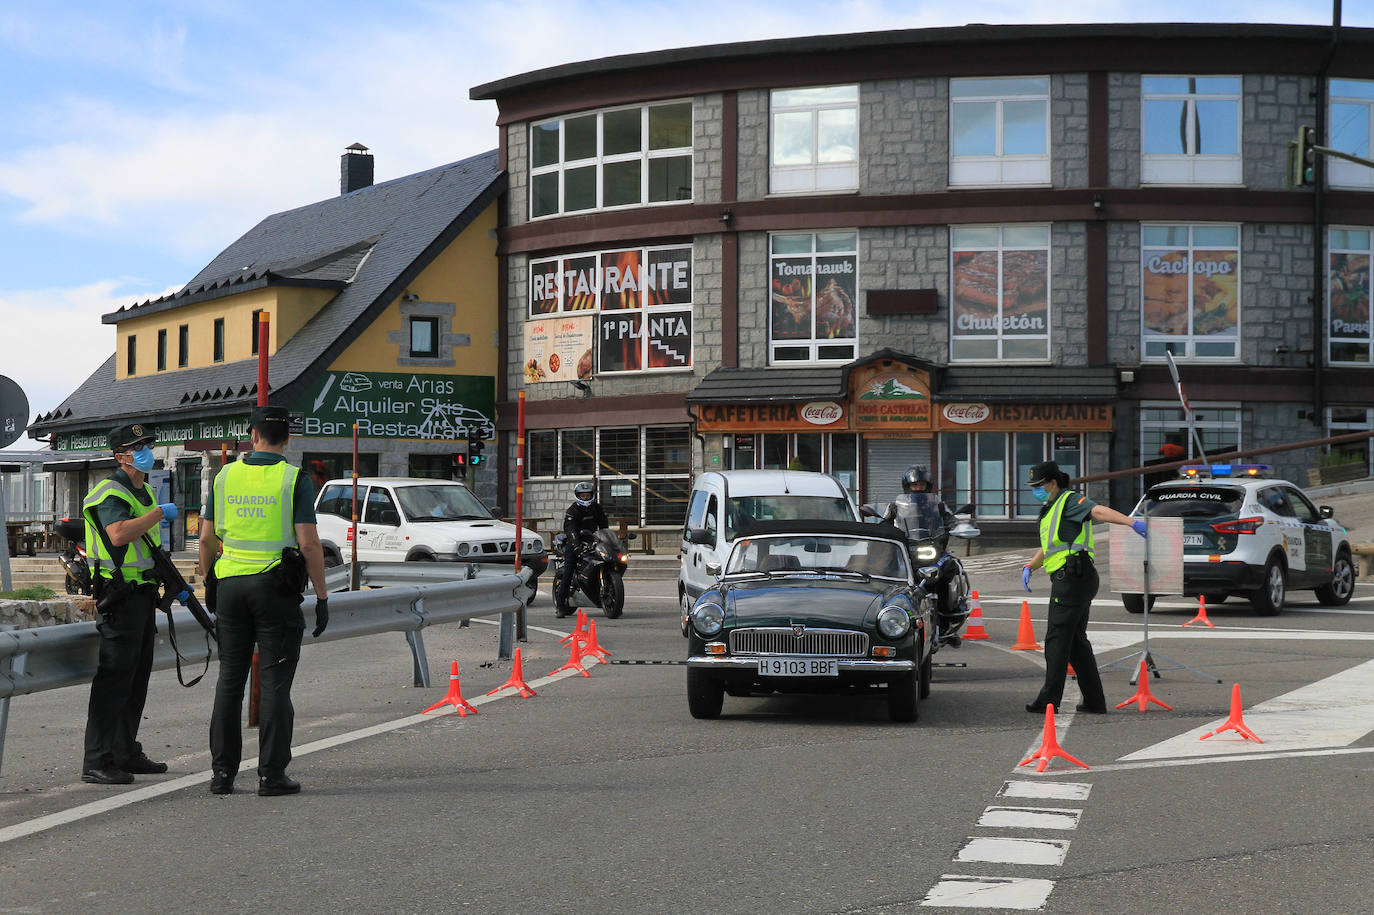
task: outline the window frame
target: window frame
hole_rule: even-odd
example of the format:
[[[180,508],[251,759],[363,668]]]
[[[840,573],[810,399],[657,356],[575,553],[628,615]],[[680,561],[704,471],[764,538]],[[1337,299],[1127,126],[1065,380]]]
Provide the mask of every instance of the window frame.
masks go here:
[[[1234,74],[1141,74],[1140,125],[1141,185],[1182,185],[1241,186],[1244,182],[1243,142],[1244,138],[1244,82],[1242,76]],[[1229,101],[1235,103],[1235,153],[1219,154],[1204,154],[1197,151],[1197,131],[1200,124],[1198,101],[1207,102]],[[1146,130],[1147,108],[1150,102],[1180,103],[1184,103],[1185,151],[1181,153],[1150,153],[1146,151]],[[1146,82],[1152,79],[1234,79],[1239,84],[1235,93],[1215,92],[1146,90]]]
[[[1350,79],[1328,79],[1328,145],[1343,152],[1370,158],[1374,153],[1374,80]],[[1327,184],[1331,187],[1366,189],[1374,188],[1374,170],[1362,165],[1328,156],[1324,163]],[[1365,110],[1366,132],[1364,150],[1344,148],[1337,143],[1336,134],[1336,105],[1362,106]],[[1367,95],[1338,94],[1345,85],[1362,84],[1368,86]]]
[[[954,78],[949,79],[948,123],[949,187],[1048,186],[1052,184],[1052,161],[1051,110],[1052,80],[1049,74],[1000,77]],[[1044,102],[1044,152],[1037,154],[1008,154],[1004,152],[1006,135],[1005,105],[1009,103],[1029,101]],[[957,119],[960,108],[994,103],[994,154],[956,154]],[[1044,80],[1044,93],[1001,93],[955,96],[956,85],[962,83],[1010,83],[1024,80]]]
[[[1374,364],[1374,282],[1370,279],[1374,271],[1374,227],[1332,225],[1327,228],[1327,267],[1325,282],[1326,357],[1329,365],[1368,368]],[[1335,294],[1337,257],[1347,258],[1364,256],[1363,277],[1365,306],[1363,339],[1350,335],[1338,339],[1335,326],[1337,319],[1333,313],[1333,301]],[[1336,359],[1336,348],[1338,344],[1350,347],[1362,344],[1364,348],[1364,359]],[[1337,241],[1349,241],[1350,233],[1362,233],[1366,240],[1362,248],[1346,243],[1338,246]]]
[[[264,309],[253,309],[251,319],[251,330],[250,347],[251,355],[258,356],[260,349],[259,342],[261,317],[264,312]]]
[[[1157,455],[1164,442],[1181,440],[1186,451],[1185,460],[1206,461],[1206,455],[1195,454],[1187,416],[1181,404],[1176,400],[1170,401],[1141,401],[1138,418],[1140,451],[1142,456]],[[1245,446],[1245,414],[1241,402],[1190,402],[1193,416],[1192,427],[1204,449],[1208,449],[1218,437],[1228,431],[1234,431],[1234,443],[1221,441],[1210,453],[1217,454],[1242,450]]]
[[[1032,364],[1050,362],[1053,321],[1053,227],[1050,223],[949,226],[949,270],[950,296],[948,341],[950,363],[979,363],[1007,361]],[[954,293],[958,254],[977,254],[995,251],[997,258],[997,327],[994,334],[956,333],[960,321],[969,316],[965,313],[957,313]],[[1005,255],[1009,252],[1043,252],[1045,261],[1044,310],[1045,329],[1042,334],[1010,334],[1006,328],[1008,316],[1004,314],[1006,289]],[[962,357],[956,353],[956,340],[971,342],[996,340],[996,351],[993,355]],[[1005,347],[1009,341],[1044,340],[1043,354],[1031,356],[1006,356]],[[1044,245],[1005,244],[1007,230],[1044,230]],[[975,233],[990,230],[997,230],[996,246],[956,243],[956,237],[960,232]]]
[[[178,358],[177,362],[178,368],[186,368],[189,364],[190,337],[188,324],[180,324],[178,327]]]
[[[1211,363],[1237,363],[1243,360],[1240,343],[1243,338],[1243,277],[1242,225],[1237,223],[1173,222],[1141,222],[1140,227],[1140,358],[1143,363],[1156,363],[1168,361],[1163,349],[1156,354],[1150,352],[1154,345],[1162,341],[1164,348],[1171,348],[1176,360]],[[1147,336],[1146,321],[1146,289],[1147,251],[1184,251],[1177,246],[1147,245],[1145,235],[1148,228],[1186,228],[1188,232],[1187,252],[1189,267],[1185,274],[1189,279],[1187,305],[1188,332],[1179,336],[1156,331]],[[1196,284],[1191,281],[1195,271],[1193,254],[1196,250],[1235,251],[1236,303],[1236,323],[1234,333],[1226,337],[1194,333]],[[1235,247],[1214,244],[1200,245],[1195,242],[1197,229],[1230,228],[1236,232]],[[1231,355],[1196,355],[1196,344],[1207,337],[1215,344],[1229,340],[1232,344]]]
[[[213,323],[213,344],[212,361],[215,363],[221,363],[225,361],[225,317],[216,317]]]
[[[161,372],[167,370],[167,345],[168,333],[166,328],[160,328],[157,332],[157,371]]]
[[[126,339],[126,374],[131,377],[136,376],[137,372],[137,336],[131,333]]]
[[[407,354],[410,358],[439,358],[439,349],[440,319],[436,316],[413,315],[406,317],[408,345]],[[415,344],[415,332],[417,325],[429,325],[431,346],[426,349],[416,349]]]
[[[860,114],[861,94],[859,84],[845,84],[827,86],[776,88],[769,90],[769,193],[776,196],[833,193],[851,193],[860,190],[859,164],[862,145]],[[822,112],[849,110],[854,112],[854,156],[846,161],[821,161],[821,128]],[[777,139],[779,115],[806,113],[810,119],[810,161],[805,164],[780,164],[775,160],[779,147]],[[853,100],[817,101],[805,104],[779,104],[776,100],[781,93],[814,92],[852,88]],[[784,180],[791,176],[809,176],[809,180],[790,183]],[[826,175],[834,175],[837,180],[824,182]]]
[[[859,260],[859,232],[857,228],[838,228],[827,230],[769,232],[768,237],[767,305],[764,310],[766,316],[768,339],[768,366],[842,364],[855,361],[862,343],[858,302],[862,269]],[[853,264],[853,290],[848,292],[853,308],[854,330],[851,338],[817,337],[817,260],[821,258],[840,258],[851,257]],[[774,284],[778,282],[775,264],[777,260],[809,258],[810,298],[809,316],[810,332],[809,338],[775,339],[775,311],[780,303],[774,300]],[[854,247],[843,250],[820,251],[819,238],[823,236],[853,235]],[[800,238],[804,236],[810,239],[810,252],[775,252],[775,242],[782,238]],[[778,351],[787,349],[806,350],[807,359],[778,358]],[[823,347],[847,347],[849,352],[822,357],[819,353]]]

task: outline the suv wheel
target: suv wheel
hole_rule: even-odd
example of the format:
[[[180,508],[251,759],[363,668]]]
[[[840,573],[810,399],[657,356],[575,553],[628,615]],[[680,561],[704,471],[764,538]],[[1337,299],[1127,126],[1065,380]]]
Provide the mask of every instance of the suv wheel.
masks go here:
[[[1332,569],[1332,577],[1328,584],[1316,589],[1316,597],[1324,606],[1341,606],[1347,604],[1353,595],[1355,579],[1355,572],[1350,554],[1342,550],[1335,558]]]
[[[1284,566],[1275,559],[1270,559],[1266,564],[1263,575],[1263,584],[1259,590],[1251,594],[1250,599],[1253,608],[1259,615],[1268,616],[1277,615],[1283,608],[1286,595],[1286,572]]]

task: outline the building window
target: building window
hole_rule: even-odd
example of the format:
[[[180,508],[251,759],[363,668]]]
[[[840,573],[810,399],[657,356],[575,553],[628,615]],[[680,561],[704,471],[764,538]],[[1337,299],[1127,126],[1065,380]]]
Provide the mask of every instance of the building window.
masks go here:
[[[1330,108],[1330,148],[1366,159],[1371,158],[1371,138],[1374,134],[1374,81],[1360,80],[1331,80],[1329,84]],[[1327,156],[1325,163],[1328,184],[1334,187],[1374,188],[1374,168]]]
[[[1028,478],[1030,467],[1048,458],[1056,461],[1062,471],[1072,478],[1082,474],[1083,433],[1023,432],[982,432],[978,433],[943,433],[939,435],[939,489],[942,499],[955,509],[971,502],[978,517],[1035,518],[1042,506],[1030,493],[1024,482]]]
[[[1142,351],[1145,359],[1164,359],[1167,350],[1182,358],[1213,359],[1235,359],[1238,355],[1239,319],[1239,226],[1142,225]]]
[[[409,454],[408,459],[408,476],[418,478],[443,480],[462,479],[461,475],[455,475],[455,469],[452,457],[448,454]]]
[[[847,362],[855,359],[858,345],[856,301],[857,295],[857,231],[805,234],[775,234],[770,237],[770,364],[805,362]]]
[[[1142,184],[1241,184],[1243,180],[1241,153],[1241,79],[1237,77],[1143,76],[1142,81]]]
[[[777,194],[852,190],[858,189],[858,111],[859,93],[857,85],[831,87],[774,90],[771,95],[771,155],[770,190]]]
[[[591,210],[692,201],[692,142],[693,114],[691,101],[677,101],[590,112],[536,123],[530,126],[530,218]]]
[[[631,525],[681,525],[691,485],[690,462],[691,440],[690,429],[687,425],[532,431],[527,438],[527,458],[531,477],[596,479],[600,501],[613,524],[621,520]]]
[[[1173,460],[1206,460],[1208,456],[1241,450],[1242,417],[1240,405],[1233,403],[1190,403],[1193,414],[1193,428],[1205,454],[1199,455],[1188,425],[1187,416],[1179,403],[1157,402],[1143,402],[1141,409],[1141,454],[1147,458],[1165,454],[1165,444],[1181,446],[1184,455]]]
[[[225,360],[225,320],[223,317],[214,319],[213,330],[213,361],[217,363]]]
[[[1049,77],[1044,77],[952,79],[950,83],[950,186],[1045,185],[1050,183],[1049,126]]]
[[[259,353],[260,327],[263,310],[259,309],[255,309],[252,313],[251,320],[251,354],[257,356]]]
[[[639,518],[641,457],[640,448],[640,428],[604,428],[597,430],[597,473],[599,485],[599,500],[610,518],[626,519],[633,523]]]
[[[1049,226],[957,227],[951,228],[951,360],[1048,360],[1049,356]]]
[[[409,357],[419,357],[438,358],[439,321],[438,317],[410,317],[408,321],[409,339]]]
[[[167,367],[167,329],[159,329],[157,333],[157,371],[165,371]]]
[[[1374,409],[1363,407],[1335,406],[1326,408],[1326,435],[1334,437],[1353,433],[1374,431]],[[1371,451],[1371,440],[1367,439],[1327,446],[1331,454],[1339,455],[1341,461],[1362,465],[1365,476],[1374,471],[1371,461],[1374,457]]]
[[[127,338],[126,359],[126,374],[133,377],[136,373],[136,336],[131,335]]]
[[[558,430],[539,430],[528,432],[527,437],[526,473],[530,477],[556,477],[558,470]]]
[[[687,426],[668,426],[664,427],[644,427],[644,467],[643,488],[644,496],[643,517],[645,525],[671,525],[679,523],[684,516],[691,486],[690,463],[691,438]]]
[[[183,368],[187,367],[189,363],[189,325],[183,324],[178,327],[178,367]]]
[[[1328,314],[1329,361],[1333,364],[1350,364],[1369,365],[1371,361],[1371,346],[1374,341],[1374,316],[1371,312],[1370,270],[1372,251],[1370,229],[1332,228],[1329,233]]]

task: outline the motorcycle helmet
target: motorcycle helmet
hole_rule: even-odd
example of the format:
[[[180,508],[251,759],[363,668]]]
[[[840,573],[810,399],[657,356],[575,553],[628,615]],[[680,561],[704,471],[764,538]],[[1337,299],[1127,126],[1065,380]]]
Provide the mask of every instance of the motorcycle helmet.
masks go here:
[[[931,487],[931,478],[928,468],[923,465],[911,465],[903,475],[902,480],[902,489],[904,493],[929,491]],[[923,488],[919,490],[915,489],[918,484],[924,484]]]
[[[579,505],[586,507],[592,505],[596,499],[596,489],[595,484],[591,481],[583,481],[576,484],[574,488],[574,493],[575,499]]]

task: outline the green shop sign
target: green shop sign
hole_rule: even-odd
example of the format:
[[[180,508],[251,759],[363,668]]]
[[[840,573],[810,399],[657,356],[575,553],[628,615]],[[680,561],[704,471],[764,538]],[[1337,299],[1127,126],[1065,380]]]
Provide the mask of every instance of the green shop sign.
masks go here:
[[[154,428],[157,445],[183,444],[190,441],[221,441],[230,442],[245,441],[249,439],[249,417],[247,413],[235,416],[217,417],[210,419],[190,419],[157,424]],[[84,431],[64,434],[57,436],[55,451],[108,450],[108,433],[101,431]]]
[[[484,440],[494,438],[495,382],[491,376],[332,371],[327,373],[289,408],[303,415],[301,434],[306,436],[351,437],[353,424],[357,422],[360,437],[432,440],[455,440],[474,435]]]

